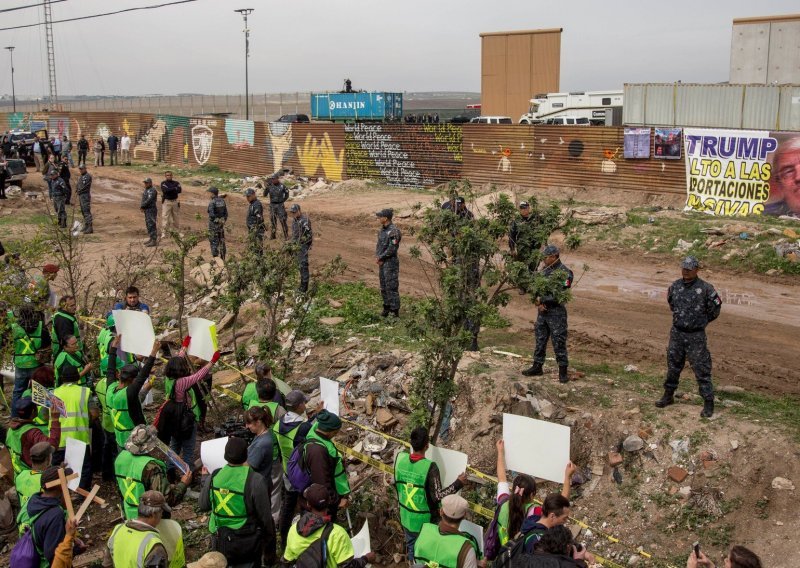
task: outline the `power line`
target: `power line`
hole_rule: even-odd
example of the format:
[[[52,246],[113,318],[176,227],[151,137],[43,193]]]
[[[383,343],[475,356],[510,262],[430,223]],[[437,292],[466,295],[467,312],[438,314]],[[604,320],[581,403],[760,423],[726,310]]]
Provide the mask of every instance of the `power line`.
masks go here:
[[[41,3],[35,3],[37,4],[32,4],[21,6],[14,7],[12,8],[0,9],[0,13],[4,13],[30,8],[40,7]],[[51,0],[50,3],[53,4],[63,2],[67,0]]]
[[[89,19],[129,12],[154,9],[188,3],[195,2],[198,0],[176,0],[178,1],[169,2],[155,5],[129,8],[105,13],[91,15],[52,21],[53,24],[63,23]],[[36,22],[38,23],[2,28],[0,28],[0,31],[5,31],[24,28],[35,27],[43,25],[43,22]],[[50,0],[53,1],[66,1],[64,0]]]

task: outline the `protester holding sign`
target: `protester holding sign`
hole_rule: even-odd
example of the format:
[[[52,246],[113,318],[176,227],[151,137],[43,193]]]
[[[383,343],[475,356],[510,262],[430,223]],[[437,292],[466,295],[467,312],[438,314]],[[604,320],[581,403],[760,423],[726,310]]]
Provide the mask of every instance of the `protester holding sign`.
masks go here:
[[[33,420],[36,415],[37,408],[31,398],[23,397],[16,402],[17,417],[11,419],[6,435],[5,443],[9,450],[15,475],[32,467],[30,451],[33,446],[41,442],[46,442],[54,448],[58,448],[61,440],[61,428],[58,411],[54,409],[50,413],[50,425],[49,436],[46,432],[46,428],[34,424]]]
[[[418,427],[411,432],[410,439],[412,452],[398,452],[394,467],[395,487],[398,499],[401,524],[404,530],[408,560],[413,563],[415,542],[424,523],[439,523],[439,505],[442,499],[461,490],[466,481],[466,474],[462,473],[450,486],[443,488],[437,463],[425,458],[425,453],[429,446],[429,437],[428,428]]]
[[[62,432],[59,448],[54,455],[53,463],[60,466],[65,460],[67,439],[72,439],[86,444],[84,459],[80,473],[80,489],[90,490],[92,480],[91,471],[91,461],[89,401],[91,394],[90,388],[78,385],[80,377],[76,368],[68,365],[61,372],[61,386],[55,389],[54,395],[63,401],[66,411],[66,415],[61,422]]]

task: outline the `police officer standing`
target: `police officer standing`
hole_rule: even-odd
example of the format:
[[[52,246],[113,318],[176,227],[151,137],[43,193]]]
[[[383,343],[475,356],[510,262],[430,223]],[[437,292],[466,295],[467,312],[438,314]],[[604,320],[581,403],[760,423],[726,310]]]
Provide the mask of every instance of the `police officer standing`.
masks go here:
[[[76,185],[76,192],[78,196],[82,214],[84,219],[84,223],[83,234],[93,234],[93,219],[91,211],[91,197],[90,193],[92,182],[92,177],[87,171],[85,164],[81,164],[79,167],[80,176]]]
[[[530,204],[526,201],[522,201],[519,205],[519,211],[520,215],[513,221],[509,231],[508,241],[510,250],[520,262],[527,264],[531,273],[535,272],[538,264],[538,259],[535,255],[541,246],[541,237],[537,232],[539,229],[539,219],[538,215],[533,215]]]
[[[210,195],[210,199],[207,210],[208,214],[208,223],[209,238],[212,256],[215,257],[219,256],[224,262],[226,255],[226,249],[224,228],[224,224],[228,218],[228,213],[225,200],[219,196],[219,190],[215,187],[210,187],[207,191]]]
[[[59,176],[59,172],[55,169],[51,169],[49,176],[50,176],[51,195],[55,211],[57,215],[59,227],[63,228],[67,228],[67,221],[66,206],[70,192],[64,180]]]
[[[157,192],[150,177],[143,179],[144,189],[141,201],[140,208],[144,214],[147,231],[150,239],[143,245],[147,247],[152,247],[157,245],[157,216],[158,212],[157,203]]]
[[[538,316],[535,326],[535,336],[536,342],[533,359],[533,366],[521,372],[525,376],[543,376],[543,366],[545,359],[547,341],[551,338],[559,370],[559,382],[568,383],[568,368],[567,339],[568,327],[566,307],[553,296],[538,297],[535,303],[538,310]],[[542,252],[544,268],[540,271],[543,276],[563,280],[563,289],[570,289],[573,281],[573,272],[560,261],[560,250],[554,245],[547,245]]]
[[[681,372],[687,357],[694,372],[704,404],[701,417],[710,418],[714,411],[714,396],[711,373],[712,367],[711,356],[707,346],[705,327],[719,316],[721,309],[721,299],[712,285],[698,278],[699,262],[694,256],[687,256],[682,262],[682,278],[673,282],[668,291],[667,299],[673,314],[673,324],[671,329],[667,355],[668,368],[662,398],[655,403],[656,407],[663,408],[674,403],[674,394],[677,389]]]
[[[255,190],[252,187],[245,190],[244,194],[249,204],[246,222],[248,233],[249,243],[252,249],[258,254],[262,254],[263,250],[263,241],[265,230],[263,208],[262,203],[257,199]]]
[[[291,206],[290,211],[293,217],[292,232],[292,239],[299,247],[297,254],[297,258],[300,275],[300,281],[299,292],[304,293],[308,292],[309,278],[309,265],[308,254],[313,242],[313,234],[310,222],[307,215],[301,212],[301,206],[296,203]]]
[[[271,239],[276,239],[276,226],[279,220],[284,235],[284,239],[288,239],[288,235],[287,214],[284,203],[288,199],[289,195],[288,189],[279,181],[279,177],[277,174],[270,178],[268,187],[265,192],[265,196],[269,195],[270,206]]]
[[[393,210],[387,208],[375,213],[381,223],[381,229],[379,230],[376,248],[376,261],[379,266],[380,289],[383,301],[383,308],[382,317],[392,315],[399,317],[400,302],[399,287],[399,266],[398,249],[402,236],[400,231],[392,222]]]

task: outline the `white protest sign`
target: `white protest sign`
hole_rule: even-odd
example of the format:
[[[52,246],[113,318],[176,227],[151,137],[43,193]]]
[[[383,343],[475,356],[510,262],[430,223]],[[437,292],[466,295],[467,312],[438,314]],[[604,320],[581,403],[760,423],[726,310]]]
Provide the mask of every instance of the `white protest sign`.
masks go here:
[[[505,453],[506,465],[509,470],[530,475],[559,483],[563,481],[565,468],[570,459],[570,428],[562,425],[511,414],[503,414],[503,438],[505,445]]]
[[[370,534],[369,530],[368,521],[365,520],[364,524],[360,532],[352,537],[351,541],[353,546],[354,554],[354,558],[359,558],[372,551],[371,550]]]
[[[74,473],[78,473],[78,477],[69,481],[67,485],[70,490],[76,491],[79,485],[87,444],[72,438],[67,438],[66,443],[66,447],[64,461]]]
[[[460,522],[459,531],[467,533],[473,536],[477,542],[482,556],[484,552],[484,548],[483,527],[465,519]]]
[[[207,469],[210,474],[226,465],[227,463],[224,457],[225,448],[228,441],[228,437],[224,437],[201,442],[201,459],[202,463]]]
[[[468,456],[464,453],[431,445],[426,452],[425,457],[436,463],[439,469],[443,487],[446,487],[453,483],[460,474],[465,473],[468,461]]]
[[[188,327],[188,334],[191,338],[187,353],[192,356],[196,356],[205,361],[209,361],[212,359],[214,352],[218,350],[217,332],[215,323],[207,319],[190,317],[187,321]]]
[[[122,336],[120,348],[125,352],[145,356],[149,356],[152,351],[153,345],[155,341],[155,335],[151,318],[147,313],[133,310],[113,310],[112,314],[114,318],[116,332]]]
[[[322,377],[320,379],[320,397],[324,404],[324,408],[330,412],[339,415],[340,408],[339,387],[339,382]]]

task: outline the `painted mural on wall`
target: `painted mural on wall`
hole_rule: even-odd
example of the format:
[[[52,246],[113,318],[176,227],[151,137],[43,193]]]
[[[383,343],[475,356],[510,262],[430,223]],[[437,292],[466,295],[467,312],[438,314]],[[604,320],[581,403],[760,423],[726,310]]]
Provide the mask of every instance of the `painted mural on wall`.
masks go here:
[[[321,176],[333,181],[342,181],[345,164],[345,148],[336,149],[330,135],[326,130],[319,139],[310,133],[306,134],[303,144],[296,145],[297,156],[302,174],[308,177]]]
[[[255,121],[232,119],[225,119],[225,131],[228,144],[235,149],[245,149],[253,146],[255,137]]]
[[[272,122],[267,124],[267,135],[265,140],[266,146],[266,155],[267,159],[272,165],[272,171],[268,173],[278,172],[294,155],[292,123],[284,123]]]

